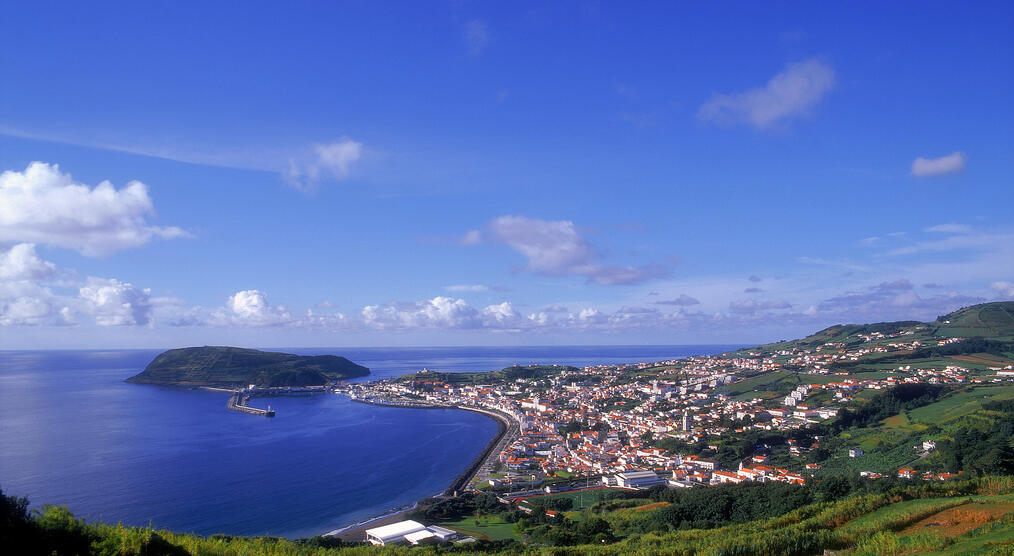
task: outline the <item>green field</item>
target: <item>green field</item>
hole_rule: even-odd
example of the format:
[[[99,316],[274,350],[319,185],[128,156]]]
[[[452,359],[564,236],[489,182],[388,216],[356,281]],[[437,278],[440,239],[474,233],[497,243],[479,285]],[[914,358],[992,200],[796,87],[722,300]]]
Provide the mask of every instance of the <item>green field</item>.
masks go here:
[[[587,490],[566,492],[536,496],[526,498],[529,502],[537,503],[541,501],[564,498],[568,498],[572,500],[574,509],[579,509],[583,507],[589,507],[600,500],[607,496],[607,492],[631,492],[626,489],[611,487],[601,487]]]
[[[909,411],[909,417],[912,421],[929,425],[939,425],[977,411],[981,410],[982,404],[992,401],[998,401],[1014,399],[1014,385],[979,386],[970,390],[954,394],[934,403]]]
[[[480,540],[500,540],[516,538],[514,531],[514,524],[503,521],[499,516],[481,516],[478,520],[480,525],[476,525],[476,519],[474,515],[454,521],[439,522],[437,525],[454,530],[465,535],[471,536]]]

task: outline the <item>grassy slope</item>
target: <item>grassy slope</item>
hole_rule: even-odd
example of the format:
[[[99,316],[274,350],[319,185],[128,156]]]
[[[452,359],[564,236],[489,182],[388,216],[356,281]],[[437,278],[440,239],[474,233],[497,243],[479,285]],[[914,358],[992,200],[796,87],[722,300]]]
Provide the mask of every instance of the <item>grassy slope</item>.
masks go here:
[[[901,492],[859,496],[832,503],[813,504],[779,517],[707,530],[685,530],[631,537],[616,544],[567,547],[515,546],[511,553],[551,555],[678,554],[813,554],[828,549],[844,554],[862,555],[935,552],[944,554],[985,553],[998,548],[1012,550],[1014,542],[1014,477],[992,477],[978,480],[939,484],[927,484]],[[189,553],[210,556],[266,555],[279,556],[319,554],[343,555],[418,554],[435,553],[430,549],[413,549],[405,547],[349,547],[328,549],[275,538],[221,537],[206,538],[148,529],[103,525],[84,525],[96,529],[102,539],[95,545],[109,554],[139,554],[154,534]],[[477,528],[471,516],[445,525],[478,532],[492,539],[512,537],[511,525],[492,517]],[[655,508],[618,509],[617,513],[650,512]]]
[[[969,419],[975,420],[990,419],[982,409],[982,405],[991,401],[1014,399],[1014,385],[987,385],[958,390],[933,403],[887,418],[874,426],[848,430],[841,435],[845,445],[824,462],[821,474],[830,474],[844,472],[873,471],[883,473],[892,473],[901,467],[913,465],[922,460],[912,447],[924,440],[939,440],[950,436],[957,427],[969,426]],[[847,449],[855,446],[862,448],[867,453],[857,458],[848,458]],[[925,432],[937,426],[936,432],[932,434]]]

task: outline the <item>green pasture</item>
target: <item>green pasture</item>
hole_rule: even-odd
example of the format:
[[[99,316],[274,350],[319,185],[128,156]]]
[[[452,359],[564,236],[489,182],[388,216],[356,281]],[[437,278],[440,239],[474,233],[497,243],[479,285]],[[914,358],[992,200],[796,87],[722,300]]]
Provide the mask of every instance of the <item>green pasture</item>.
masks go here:
[[[602,499],[608,499],[608,492],[631,492],[626,489],[611,487],[605,487],[579,491],[573,491],[542,495],[526,498],[526,500],[534,504],[544,501],[555,499],[568,498],[572,500],[574,509],[579,509],[583,507],[588,507]]]
[[[473,516],[464,517],[454,521],[447,521],[438,523],[438,525],[478,539],[499,540],[516,538],[514,531],[514,524],[503,521],[499,516],[484,516],[478,517],[479,525],[476,525],[477,518]]]
[[[998,401],[1014,399],[1014,385],[978,386],[969,391],[956,393],[934,403],[910,411],[908,416],[912,421],[929,425],[939,425],[968,414],[980,411],[983,404],[993,401]]]

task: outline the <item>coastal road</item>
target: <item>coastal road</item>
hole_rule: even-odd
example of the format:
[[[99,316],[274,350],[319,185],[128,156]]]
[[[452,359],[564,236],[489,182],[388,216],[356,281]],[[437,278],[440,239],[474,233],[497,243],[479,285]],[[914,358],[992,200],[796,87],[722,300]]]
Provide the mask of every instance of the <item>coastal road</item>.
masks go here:
[[[502,413],[480,408],[465,406],[458,406],[458,408],[483,413],[496,419],[505,425],[506,430],[494,446],[484,455],[481,463],[466,477],[455,485],[457,490],[473,490],[477,480],[480,483],[488,480],[490,474],[495,468],[500,454],[517,436],[519,432],[519,424],[512,418]]]

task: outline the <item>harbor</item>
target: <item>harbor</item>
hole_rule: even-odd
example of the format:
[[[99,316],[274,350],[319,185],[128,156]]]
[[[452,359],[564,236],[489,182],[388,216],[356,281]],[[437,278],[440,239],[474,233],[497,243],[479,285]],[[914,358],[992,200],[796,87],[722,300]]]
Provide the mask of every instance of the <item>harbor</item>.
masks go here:
[[[267,409],[256,408],[248,405],[249,401],[253,396],[245,390],[233,392],[227,404],[227,409],[243,413],[268,417],[275,417],[275,412],[269,405]]]

